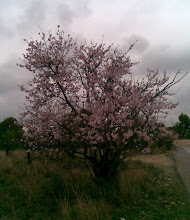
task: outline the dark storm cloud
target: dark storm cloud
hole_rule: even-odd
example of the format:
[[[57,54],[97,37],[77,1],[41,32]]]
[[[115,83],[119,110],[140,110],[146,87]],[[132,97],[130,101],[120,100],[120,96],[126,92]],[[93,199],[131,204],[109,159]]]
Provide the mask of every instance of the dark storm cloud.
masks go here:
[[[145,46],[139,49],[135,48],[138,42],[137,42],[132,50],[130,54],[132,61],[140,62],[131,69],[134,74],[134,78],[144,77],[148,73],[147,69],[155,70],[158,69],[161,76],[165,70],[170,76],[169,83],[173,78],[176,72],[180,69],[180,72],[177,79],[181,77],[187,72],[189,72],[181,81],[171,88],[172,92],[176,93],[174,96],[170,97],[173,102],[180,104],[176,108],[170,112],[166,120],[166,124],[170,126],[178,121],[178,117],[181,113],[185,113],[190,116],[190,84],[189,85],[190,79],[190,45],[183,48],[179,46],[174,46],[167,44],[154,45],[144,44]],[[129,45],[135,41],[133,37],[126,38],[126,42],[130,42],[131,43],[126,43],[124,48],[128,49]]]
[[[145,51],[149,46],[149,44],[148,40],[140,35],[136,35],[134,34],[128,37],[123,38],[122,48],[125,50],[128,50],[131,45],[135,43],[135,44],[132,51],[134,53],[141,53]]]
[[[81,17],[85,17],[86,18],[90,15],[91,11],[88,6],[89,2],[90,1],[82,0],[80,1],[70,1],[69,3],[66,1],[59,4],[56,9],[56,13],[58,17],[58,21],[63,25],[69,25],[73,23],[75,19],[77,19]]]
[[[66,25],[70,24],[72,23],[74,18],[76,15],[75,11],[68,5],[68,4],[64,3],[62,4],[57,7],[58,17],[58,18],[61,23],[61,24]]]
[[[7,61],[7,63],[1,65],[0,68],[1,72],[0,89],[0,97],[5,96],[9,93],[13,93],[14,91],[18,89],[17,86],[16,81],[17,83],[15,67],[13,63],[13,62],[12,58],[11,60]]]
[[[25,32],[35,27],[33,26],[38,26],[42,25],[46,18],[46,12],[47,6],[45,2],[46,1],[40,0],[36,0],[34,1],[30,1],[29,5],[26,7],[23,13],[19,18],[18,28],[22,33],[22,31]]]
[[[25,84],[25,86],[30,79],[31,79],[31,75],[27,71],[16,66],[16,64],[18,60],[15,55],[14,58],[9,59],[6,63],[0,65],[0,107],[1,105],[0,112],[0,121],[7,117],[13,116],[15,117],[19,115],[19,106],[23,106],[24,101],[25,103],[24,93],[21,93],[20,89],[19,89],[18,85]]]
[[[144,54],[143,55],[140,63],[140,67],[143,69],[147,68],[148,67],[152,69],[158,68],[158,67],[163,70],[175,72],[180,69],[183,71],[190,71],[190,61],[189,63],[190,57],[190,47],[182,48],[183,49],[178,48],[178,49],[173,48],[168,45],[158,45],[160,46],[151,47],[149,51],[148,51]]]
[[[0,121],[4,120],[5,118],[13,116],[14,117],[18,117],[21,111],[21,108],[18,106],[23,106],[24,98],[23,94],[21,94],[21,92],[17,91],[19,92],[14,92],[10,93],[3,97],[2,98],[0,94],[0,107],[1,105],[0,114]]]
[[[174,103],[179,103],[176,109],[172,110],[167,118],[166,122],[170,126],[177,121],[178,117],[181,113],[185,113],[190,115],[190,103],[189,99],[190,95],[190,84],[189,86],[190,79],[190,50],[188,46],[185,48],[174,48],[169,45],[156,45],[158,46],[153,46],[148,49],[139,59],[140,63],[136,67],[136,71],[139,76],[145,76],[147,73],[147,68],[154,70],[158,68],[161,76],[165,70],[170,76],[170,81],[172,80],[176,72],[181,68],[179,76],[178,74],[178,79],[183,76],[187,72],[189,72],[183,79],[172,88],[172,92],[178,92],[171,98]]]
[[[10,59],[5,63],[0,65],[0,96],[1,100],[3,99],[7,99],[7,96],[13,95],[13,96],[19,92],[20,92],[19,85],[24,84],[26,85],[32,77],[32,74],[28,71],[24,69],[19,67],[15,64],[20,63],[21,63],[17,57],[16,55]]]
[[[26,46],[21,39],[31,37],[36,40],[36,35],[39,31],[38,25],[44,32],[51,30],[54,32],[58,24],[67,33],[80,41],[86,39],[98,40],[102,41],[102,35],[104,35],[106,43],[114,43],[121,45],[121,49],[128,50],[129,46],[137,40],[130,54],[132,61],[141,62],[133,68],[138,77],[147,75],[147,68],[154,69],[159,68],[161,74],[165,70],[172,75],[180,69],[183,74],[190,69],[190,46],[188,43],[190,15],[188,9],[190,4],[187,0],[175,1],[172,3],[168,0],[161,4],[159,0],[153,1],[148,0],[142,1],[138,0],[132,1],[126,1],[106,0],[102,1],[94,0],[56,0],[52,1],[48,0],[7,0],[1,2],[0,13],[0,32],[1,48],[0,71],[0,117],[7,117],[7,114],[15,115],[17,111],[18,106],[25,102],[24,98],[24,94],[19,91],[18,84],[22,84],[26,85],[31,76],[23,69],[19,68],[15,65],[18,61],[17,57],[25,52]],[[177,119],[178,114],[190,112],[189,100],[190,94],[189,81],[190,83],[190,77],[188,76],[176,87],[176,91],[181,87],[179,91],[173,98],[175,102],[181,101],[179,105],[171,116]],[[180,42],[185,44],[183,49],[179,47]]]
[[[190,76],[188,76],[182,80],[179,87],[180,87],[179,90],[176,95],[172,98],[173,102],[178,103],[179,103],[177,107],[171,112],[167,119],[168,124],[171,125],[175,124],[178,120],[179,115],[183,113],[189,115],[190,117],[190,103],[189,99],[190,95],[190,89],[188,83],[185,83],[190,81]]]
[[[73,6],[73,2],[63,1],[60,3],[55,5],[49,1],[36,0],[34,1],[29,1],[24,3],[22,9],[20,9],[20,13],[14,23],[16,26],[13,25],[15,31],[16,27],[20,35],[20,40],[26,36],[32,36],[34,33],[37,26],[44,28],[45,27],[49,29],[48,22],[55,26],[59,24],[58,20],[62,21],[63,25],[67,24],[68,29],[75,20],[80,18],[89,14],[88,5],[88,1],[82,1],[81,0],[82,4],[78,4],[77,0]],[[24,102],[26,102],[25,98],[25,94],[20,91],[18,85],[24,84],[26,86],[28,82],[32,79],[32,74],[28,73],[25,69],[17,67],[15,63],[19,63],[19,57],[23,58],[22,57],[22,52],[25,53],[23,44],[21,48],[17,45],[17,51],[13,55],[5,49],[5,52],[10,55],[6,57],[10,59],[7,59],[1,62],[0,67],[0,107],[1,105],[0,114],[0,121],[7,117],[13,116],[16,117],[19,115],[19,106],[22,107]],[[17,34],[12,35],[11,25],[5,22],[5,18],[0,19],[0,25],[1,35],[6,37],[10,36],[16,41]],[[77,38],[83,38],[81,33],[76,34]]]
[[[189,88],[190,77],[188,74],[180,83],[173,88],[174,93],[175,91],[177,92],[172,98],[173,103],[179,103],[177,107],[173,110],[172,110],[168,116],[166,122],[169,124],[167,125],[173,126],[178,120],[179,115],[183,113],[189,115],[190,117],[190,103],[189,99],[190,95],[190,86]]]
[[[149,46],[143,49],[145,50],[141,49],[135,50],[135,47],[138,42],[137,42],[132,50],[130,54],[133,62],[134,61],[139,62],[134,68],[135,72],[138,76],[145,76],[147,73],[147,69],[154,70],[159,69],[160,73],[162,73],[165,71],[169,74],[173,74],[177,72],[180,69],[182,73],[180,74],[186,73],[188,70],[190,73],[190,45],[185,48],[175,47],[168,45],[170,44],[162,45],[164,44]],[[139,51],[142,50],[142,52]]]

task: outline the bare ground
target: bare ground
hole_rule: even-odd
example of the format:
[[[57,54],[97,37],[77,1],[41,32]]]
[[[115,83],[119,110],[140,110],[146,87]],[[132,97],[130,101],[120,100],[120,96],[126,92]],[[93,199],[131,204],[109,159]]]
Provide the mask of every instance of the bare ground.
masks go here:
[[[143,162],[146,163],[152,164],[157,167],[162,169],[166,174],[179,177],[179,173],[177,171],[176,161],[174,155],[174,153],[184,146],[190,146],[190,140],[185,140],[181,139],[183,140],[175,140],[174,144],[176,148],[175,150],[176,151],[171,151],[167,153],[151,154],[144,154],[133,157],[133,160],[138,160]]]
[[[175,143],[176,148],[186,146],[190,146],[190,139],[182,139],[178,140],[175,140],[174,145]]]
[[[163,167],[168,168],[166,167],[170,168],[175,167],[175,162],[173,157],[173,153],[172,151],[167,153],[153,154],[146,154],[138,155],[133,158],[135,160],[139,160],[146,163],[149,163],[161,168],[165,168]],[[176,150],[184,146],[190,146],[190,140],[184,139],[180,139],[182,140],[176,140],[175,139],[174,144],[176,148]]]
[[[133,159],[135,160],[139,160],[145,163],[149,163],[154,165],[158,167],[173,167],[175,164],[172,158],[167,154],[156,154],[154,155],[148,154],[144,155],[139,155],[134,157]]]

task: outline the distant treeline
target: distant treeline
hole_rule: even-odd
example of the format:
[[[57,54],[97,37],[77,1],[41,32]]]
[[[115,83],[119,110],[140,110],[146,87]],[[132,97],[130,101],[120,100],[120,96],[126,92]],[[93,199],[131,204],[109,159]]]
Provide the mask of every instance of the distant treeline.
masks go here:
[[[17,120],[13,117],[9,117],[5,119],[0,123],[0,150],[5,150],[6,152],[6,154],[8,154],[10,150],[16,150],[14,149],[24,148],[24,135],[23,137],[24,132],[23,127],[17,123]]]
[[[179,117],[179,122],[175,124],[173,128],[176,133],[177,135],[178,133],[178,138],[181,139],[190,139],[190,119],[188,115],[182,113]]]

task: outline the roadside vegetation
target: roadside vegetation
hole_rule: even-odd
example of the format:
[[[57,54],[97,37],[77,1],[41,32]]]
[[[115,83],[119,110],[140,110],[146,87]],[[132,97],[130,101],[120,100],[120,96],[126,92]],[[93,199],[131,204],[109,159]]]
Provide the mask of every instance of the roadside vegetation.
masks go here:
[[[188,115],[187,114],[183,114],[183,113],[178,117],[179,121],[179,122],[174,125],[174,129],[176,133],[177,134],[178,134],[179,139],[190,139],[190,119]]]
[[[39,32],[39,40],[25,40],[27,44],[27,49],[19,66],[25,68],[33,74],[33,80],[29,82],[27,88],[20,84],[20,89],[25,93],[27,102],[19,119],[19,124],[12,118],[0,124],[0,150],[5,150],[0,152],[0,219],[59,219],[70,220],[77,219],[81,220],[136,219],[190,219],[190,202],[176,174],[167,172],[160,168],[134,159],[134,155],[144,154],[152,152],[165,152],[173,148],[173,138],[169,131],[160,124],[160,119],[178,105],[167,99],[173,94],[170,89],[185,77],[187,73],[180,77],[180,70],[172,78],[166,73],[160,75],[158,70],[148,70],[146,77],[140,78],[132,73],[131,68],[138,63],[132,62],[128,54],[135,44],[131,45],[127,52],[121,50],[117,47],[85,41],[80,44],[69,35],[65,35],[59,25],[56,34]]]
[[[129,47],[128,51],[123,51],[117,46],[85,41],[79,42],[70,36],[65,34],[61,27],[58,25],[56,33],[41,31],[37,39],[25,40],[27,48],[20,61],[19,66],[28,70],[27,73],[33,74],[33,78],[27,85],[20,85],[21,92],[24,92],[27,101],[20,116],[19,121],[26,131],[25,136],[31,151],[39,151],[49,152],[49,156],[59,156],[63,153],[76,159],[83,161],[87,161],[88,169],[95,179],[97,184],[101,185],[101,179],[109,183],[117,179],[123,165],[123,161],[136,151],[149,153],[152,148],[161,148],[171,145],[171,140],[167,144],[168,136],[167,132],[159,130],[161,118],[166,117],[168,113],[178,105],[167,98],[175,94],[169,90],[185,77],[187,73],[181,75],[179,70],[171,78],[167,72],[160,74],[158,69],[154,70],[148,69],[146,73],[141,73],[141,77],[134,74],[131,68],[139,63],[131,61],[129,53],[133,49],[134,43]],[[153,141],[156,146],[148,146]],[[161,135],[162,143],[160,140]]]
[[[190,219],[190,203],[177,176],[168,174],[162,170],[151,165],[146,164],[139,161],[128,160],[126,164],[126,169],[119,177],[118,185],[109,183],[102,182],[101,186],[97,186],[92,180],[87,169],[83,167],[80,161],[75,160],[65,157],[63,161],[45,160],[34,160],[31,165],[27,163],[26,152],[21,150],[10,151],[9,157],[4,152],[0,152],[0,218],[3,219],[87,219],[106,219],[121,219],[119,218],[131,219]]]
[[[18,125],[17,120],[13,117],[9,117],[0,122],[0,150],[5,150],[7,155],[8,155],[11,150],[19,149],[24,148],[24,135],[23,137],[24,131],[22,125]]]

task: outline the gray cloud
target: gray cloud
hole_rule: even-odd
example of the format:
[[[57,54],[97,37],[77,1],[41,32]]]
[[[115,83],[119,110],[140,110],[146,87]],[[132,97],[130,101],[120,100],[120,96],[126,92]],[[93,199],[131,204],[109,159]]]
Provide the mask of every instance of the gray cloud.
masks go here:
[[[12,58],[11,60],[7,61],[7,63],[3,64],[0,66],[1,72],[0,89],[0,95],[1,97],[7,94],[14,92],[16,89],[17,91],[17,81],[15,71],[15,67],[13,63],[13,62]]]
[[[74,18],[76,17],[76,13],[75,12],[68,4],[64,3],[62,4],[57,7],[58,19],[61,23],[61,24],[66,25],[70,24],[72,23]]]
[[[90,1],[88,0],[80,0],[82,1],[75,0],[76,6],[76,13],[78,17],[84,17],[86,20],[87,16],[89,16],[92,12],[92,11],[89,7],[89,5]]]
[[[190,117],[190,103],[189,99],[190,95],[190,88],[189,84],[190,80],[190,73],[179,83],[178,88],[179,86],[179,91],[177,93],[174,97],[173,99],[179,103],[178,107],[174,110],[173,114],[177,116],[175,118],[177,119],[178,116],[182,113],[188,114]]]
[[[2,17],[0,17],[0,24],[1,36],[0,34],[1,37],[12,38],[13,36],[13,32],[10,27],[9,28],[7,24],[7,26],[5,25],[6,21],[6,19],[2,19]]]
[[[148,0],[143,1],[138,0],[132,1],[126,1],[106,0],[102,1],[96,0],[56,0],[52,1],[48,0],[19,0],[17,1],[11,0],[7,1],[2,1],[0,9],[0,39],[1,43],[0,76],[0,107],[1,105],[0,119],[8,114],[16,115],[18,111],[18,106],[25,102],[24,95],[19,90],[17,84],[26,84],[32,75],[27,73],[26,70],[16,67],[17,57],[18,53],[20,57],[26,45],[20,40],[32,36],[35,40],[39,25],[45,33],[50,29],[53,33],[59,23],[66,33],[70,34],[79,41],[84,39],[97,41],[101,42],[103,34],[105,43],[108,44],[113,42],[121,45],[121,49],[127,50],[131,44],[138,40],[130,54],[133,61],[141,62],[133,69],[137,76],[144,76],[147,72],[147,68],[155,69],[159,67],[161,73],[165,70],[170,73],[175,73],[180,67],[183,74],[190,69],[190,51],[189,38],[189,26],[190,16],[188,11],[190,2],[183,0],[177,0],[172,3],[168,0],[161,4],[159,0],[152,1]],[[176,88],[177,91],[180,86],[181,88],[178,93],[173,98],[174,101],[180,101],[180,105],[171,114],[169,118],[173,117],[175,121],[181,112],[187,113],[190,112],[189,100],[190,92],[189,86],[190,78],[188,75]],[[179,46],[184,44],[183,48]]]
[[[24,101],[24,96],[21,92],[17,91],[19,92],[14,92],[10,93],[3,97],[0,94],[0,104],[1,108],[0,113],[0,121],[8,117],[14,116],[12,117],[18,117],[19,115],[19,111],[21,111],[20,107],[18,106],[22,106]]]
[[[128,50],[131,45],[135,43],[134,47],[133,48],[132,53],[141,53],[145,51],[149,46],[149,43],[147,39],[140,35],[134,34],[127,37],[123,38],[122,48],[125,50]]]
[[[80,0],[82,1],[70,1],[69,3],[66,1],[61,2],[56,8],[56,13],[58,17],[59,24],[64,25],[71,25],[75,20],[76,19],[82,18],[84,17],[85,19],[90,15],[91,11],[88,6],[89,2],[90,1],[84,0]]]
[[[10,17],[8,8],[6,11],[6,8],[4,4],[1,4],[0,11],[0,38],[6,37],[6,39],[9,39],[13,37],[13,30],[12,25],[13,27],[12,23],[13,21]]]
[[[179,70],[180,69],[183,71],[190,71],[190,64],[189,60],[190,56],[190,47],[184,48],[174,48],[168,45],[158,45],[156,46],[152,46],[148,51],[143,54],[140,60],[139,68],[143,71],[147,69],[147,68],[154,69],[158,68],[158,66],[161,71],[165,70],[168,72],[175,72]]]
[[[1,65],[0,66],[0,107],[1,105],[0,114],[0,120],[1,122],[4,118],[12,116],[17,117],[19,114],[19,106],[23,106],[24,101],[25,103],[24,93],[21,92],[18,86],[18,85],[23,84],[27,85],[27,83],[31,78],[31,74],[27,73],[29,72],[16,66],[16,64],[18,61],[15,56],[11,58],[7,61],[7,62]]]
[[[190,101],[189,103],[190,91],[189,83],[190,81],[190,64],[189,60],[190,54],[190,47],[184,48],[174,48],[169,45],[157,45],[149,48],[139,59],[140,62],[135,68],[137,75],[143,76],[147,74],[147,68],[154,70],[158,68],[161,76],[165,70],[171,76],[170,81],[173,79],[175,73],[180,69],[181,69],[180,73],[178,77],[179,79],[184,74],[189,71],[188,75],[172,88],[172,92],[178,92],[171,98],[174,103],[179,103],[176,109],[172,110],[168,116],[166,121],[168,125],[172,125],[172,123],[177,123],[178,117],[181,113],[186,113],[190,112]]]
[[[190,88],[189,84],[190,80],[190,61],[189,63],[190,55],[190,45],[185,48],[175,47],[171,45],[167,44],[160,44],[152,46],[148,45],[144,51],[140,52],[140,50],[134,52],[135,46],[131,53],[131,57],[134,62],[134,56],[136,61],[140,61],[137,65],[132,68],[132,72],[134,73],[134,78],[143,77],[148,74],[147,69],[156,70],[158,67],[160,76],[165,70],[170,76],[170,81],[172,80],[176,72],[181,69],[179,76],[178,74],[178,79],[184,75],[185,73],[189,71],[189,74],[171,89],[172,92],[178,92],[170,98],[174,103],[179,103],[179,105],[169,113],[166,122],[168,125],[172,125],[172,123],[177,123],[178,117],[181,113],[186,113],[190,112],[190,103],[189,99],[190,95]]]
[[[41,26],[45,20],[46,18],[46,12],[47,6],[43,0],[37,0],[33,1],[30,1],[30,3],[24,10],[23,14],[20,16],[19,17],[19,21],[18,26],[19,32],[24,33],[22,32],[26,33],[27,31],[32,29],[37,26]]]

